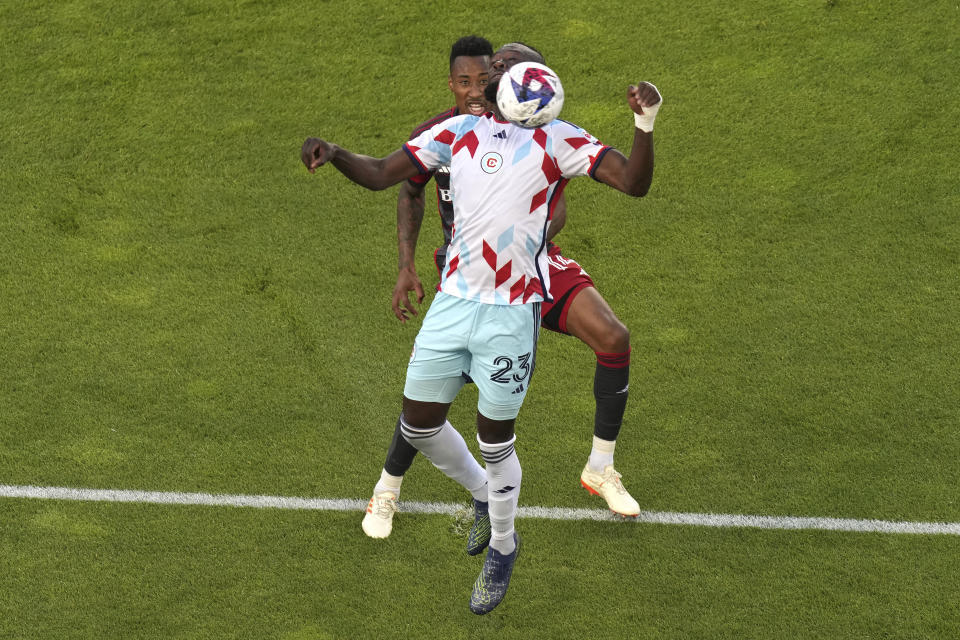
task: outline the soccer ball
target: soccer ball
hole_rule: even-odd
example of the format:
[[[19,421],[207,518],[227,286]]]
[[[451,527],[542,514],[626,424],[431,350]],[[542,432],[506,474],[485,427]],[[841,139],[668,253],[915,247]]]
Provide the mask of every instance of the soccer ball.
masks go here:
[[[497,104],[502,115],[508,120],[525,128],[535,128],[548,123],[558,116],[562,108],[564,100],[564,92],[558,76],[549,68],[542,64],[531,62],[522,62],[511,67],[500,79],[497,94]]]

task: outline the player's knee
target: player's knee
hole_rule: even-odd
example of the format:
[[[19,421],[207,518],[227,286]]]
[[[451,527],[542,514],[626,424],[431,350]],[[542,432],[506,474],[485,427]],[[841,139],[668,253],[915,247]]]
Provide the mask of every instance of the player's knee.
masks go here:
[[[514,436],[515,418],[516,414],[511,418],[501,418],[497,419],[486,416],[483,412],[478,411],[477,416],[477,430],[480,441],[489,444],[494,444],[508,441]],[[498,415],[510,415],[512,411],[506,411]]]
[[[614,318],[608,324],[599,335],[597,341],[596,351],[604,353],[626,353],[630,348],[630,333],[627,327],[621,322]]]
[[[424,402],[413,400],[405,396],[403,400],[403,409],[401,419],[408,425],[419,428],[429,428],[441,425],[445,422],[449,404],[442,403]]]

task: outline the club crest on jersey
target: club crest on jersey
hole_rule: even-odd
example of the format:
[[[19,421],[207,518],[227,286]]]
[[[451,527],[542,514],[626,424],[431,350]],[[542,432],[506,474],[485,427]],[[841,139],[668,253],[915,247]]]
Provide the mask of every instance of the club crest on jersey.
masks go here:
[[[482,156],[480,160],[483,171],[489,174],[493,174],[499,170],[503,163],[503,158],[498,152],[488,152]]]

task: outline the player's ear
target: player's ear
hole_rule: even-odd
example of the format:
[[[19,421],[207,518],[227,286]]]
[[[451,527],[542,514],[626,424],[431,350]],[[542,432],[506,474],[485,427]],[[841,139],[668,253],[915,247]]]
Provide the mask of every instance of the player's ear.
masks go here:
[[[448,87],[452,93],[453,90],[454,92],[454,80],[452,75],[448,75]]]

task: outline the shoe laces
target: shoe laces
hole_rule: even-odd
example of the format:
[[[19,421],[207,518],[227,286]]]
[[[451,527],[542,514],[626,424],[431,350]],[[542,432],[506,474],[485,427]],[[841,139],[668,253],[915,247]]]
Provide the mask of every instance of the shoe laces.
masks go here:
[[[373,511],[376,516],[383,518],[390,518],[397,510],[397,499],[391,495],[387,494],[374,495],[373,504]]]
[[[612,484],[612,485],[619,494],[626,494],[627,492],[623,486],[621,480],[622,474],[618,472],[611,466],[609,468],[609,473],[604,473],[603,478],[604,482]]]

